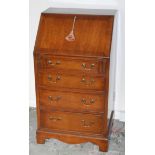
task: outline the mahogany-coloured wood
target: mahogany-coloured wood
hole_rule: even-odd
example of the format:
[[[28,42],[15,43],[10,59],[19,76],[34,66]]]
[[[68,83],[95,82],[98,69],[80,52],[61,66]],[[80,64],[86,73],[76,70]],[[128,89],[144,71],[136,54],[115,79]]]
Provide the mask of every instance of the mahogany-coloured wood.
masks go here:
[[[63,91],[61,90],[57,91],[55,90],[51,91],[42,89],[39,90],[40,101],[40,105],[47,106],[48,109],[55,109],[67,111],[76,111],[83,112],[81,111],[92,112],[90,113],[94,112],[103,113],[105,109],[104,104],[105,106],[104,100],[105,102],[105,97],[103,92],[98,94],[94,93],[68,92]]]
[[[90,136],[79,135],[63,133],[63,132],[48,131],[44,129],[38,129],[36,133],[37,143],[39,144],[43,144],[45,143],[45,139],[54,138],[55,138],[66,143],[71,144],[76,144],[88,142],[91,142],[99,146],[99,150],[104,152],[108,151],[108,143],[109,145],[108,139],[101,136],[100,137]]]
[[[58,87],[62,88],[66,87],[69,88],[86,89],[97,90],[104,90],[105,84],[104,79],[105,81],[104,74],[103,76],[97,75],[92,74],[91,76],[86,74],[80,74],[76,75],[76,76],[69,72],[68,74],[65,73],[61,71],[47,71],[46,69],[46,72],[40,72],[39,75],[39,83],[40,85],[44,85],[52,87]]]
[[[82,15],[78,15],[52,14],[42,13],[36,42],[35,47],[37,49],[43,48],[44,49],[53,49],[58,50],[61,54],[65,52],[67,50],[71,52],[69,53],[77,53],[81,55],[103,56],[110,56],[110,51],[112,34],[113,20],[114,16],[98,16]],[[76,41],[70,42],[66,41],[65,38],[70,32],[72,27],[73,22],[75,15],[77,18],[76,17],[75,28],[75,35]]]
[[[52,138],[56,138],[67,143],[76,144],[86,142],[91,142],[98,145],[101,151],[108,151],[108,135],[112,122],[112,118],[110,119],[110,123],[108,123],[108,104],[109,82],[109,75],[110,53],[114,15],[109,15],[97,14],[99,15],[92,14],[69,13],[70,11],[66,10],[65,13],[59,13],[54,9],[56,11],[45,12],[41,14],[40,20],[34,51],[35,82],[36,90],[37,116],[37,128],[36,136],[38,145],[45,143],[45,139]],[[74,41],[67,41],[66,37],[70,32],[76,15],[74,31],[75,39]],[[88,13],[89,10],[85,11]]]
[[[48,54],[40,54],[40,61],[39,68],[42,69],[50,69],[63,70],[67,70],[65,71],[71,70],[73,73],[75,70],[77,75],[77,72],[90,73],[94,73],[96,74],[103,73],[105,72],[106,60],[102,58],[98,57],[94,57],[92,58],[86,57],[64,56]]]
[[[82,133],[86,132],[90,132],[96,134],[100,134],[104,133],[104,114],[100,115],[101,114],[91,115],[93,114],[88,114],[76,113],[68,112],[50,111],[52,112],[44,111],[42,109],[41,114],[41,128],[54,129],[60,130],[63,131],[77,131]]]

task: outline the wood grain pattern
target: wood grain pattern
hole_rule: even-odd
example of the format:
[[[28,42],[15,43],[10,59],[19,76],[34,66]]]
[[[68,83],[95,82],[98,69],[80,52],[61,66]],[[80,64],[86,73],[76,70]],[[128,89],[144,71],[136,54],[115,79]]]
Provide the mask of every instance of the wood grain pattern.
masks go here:
[[[67,70],[65,71],[71,70],[71,72],[73,72],[75,71],[77,75],[77,72],[91,73],[100,74],[105,72],[106,60],[102,58],[91,58],[85,57],[63,56],[48,54],[41,54],[40,57],[40,63],[39,65],[40,69],[48,69],[63,70]]]
[[[45,143],[45,139],[52,138],[56,138],[67,143],[76,144],[86,142],[91,142],[99,145],[100,151],[108,151],[108,134],[110,133],[110,129],[112,125],[112,118],[110,119],[109,128],[108,127],[108,103],[109,81],[110,50],[111,46],[112,32],[114,16],[110,15],[106,16],[102,15],[59,14],[55,13],[46,13],[41,14],[39,26],[34,49],[34,57],[35,79],[36,92],[37,114],[37,128],[36,136],[38,145]],[[73,20],[76,15],[75,27],[74,28],[75,41],[69,42],[65,38],[70,32],[73,24]]]
[[[40,85],[44,85],[54,87],[66,88],[64,87],[70,88],[85,89],[85,90],[89,89],[94,90],[104,90],[105,84],[104,80],[105,80],[104,76],[96,75],[92,75],[90,76],[86,74],[76,75],[77,76],[70,74],[71,73],[66,74],[62,72],[47,71],[46,69],[46,72],[40,72],[39,75],[39,83]]]
[[[37,37],[36,44],[35,48],[38,49],[42,48],[45,49],[54,49],[59,50],[59,53],[63,53],[65,49],[66,50],[70,51],[70,53],[75,53],[74,49],[75,51],[81,55],[85,55],[104,56],[110,56],[110,52],[112,33],[113,20],[113,16],[95,16],[77,15],[75,26],[75,34],[76,40],[72,42],[65,41],[65,37],[70,33],[75,15],[66,15],[60,14],[62,15],[48,14],[42,14],[41,16],[40,25]]]
[[[84,132],[89,132],[97,134],[100,134],[104,132],[104,118],[103,120],[104,115],[100,115],[84,114],[78,113],[62,112],[54,111],[50,112],[46,111],[42,111],[41,114],[41,128],[56,129],[62,130],[65,131],[78,131],[83,133]]]
[[[100,136],[101,137],[87,136],[70,134],[65,134],[60,132],[56,132],[50,131],[50,132],[43,129],[38,129],[36,133],[37,140],[38,144],[43,144],[45,143],[45,139],[51,138],[55,138],[66,143],[71,144],[76,144],[88,142],[91,142],[99,146],[99,150],[104,152],[108,151],[108,139],[104,137]]]
[[[105,98],[104,94],[95,94],[72,92],[65,92],[61,90],[57,91],[53,90],[54,91],[44,90],[40,90],[39,92],[40,100],[40,104],[44,106],[49,106],[46,108],[51,109],[55,109],[69,111],[86,111],[91,113],[92,112],[98,112],[103,113],[105,108],[104,105],[105,105],[104,100],[105,102]]]

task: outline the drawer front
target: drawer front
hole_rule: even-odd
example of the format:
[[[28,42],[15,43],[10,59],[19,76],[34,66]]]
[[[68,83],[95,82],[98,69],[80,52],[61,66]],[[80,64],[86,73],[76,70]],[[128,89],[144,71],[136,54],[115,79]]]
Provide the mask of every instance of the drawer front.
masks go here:
[[[48,112],[42,111],[41,114],[41,128],[54,129],[66,131],[72,131],[85,132],[89,132],[93,133],[100,134],[102,133],[104,128],[103,123],[103,115],[97,115],[85,114],[77,113],[59,112]]]
[[[55,87],[74,88],[81,89],[87,89],[100,90],[104,90],[105,83],[104,76],[99,76],[77,75],[72,75],[60,73],[49,72],[47,73],[40,72],[39,75],[39,81],[40,85],[50,86]]]
[[[102,73],[104,72],[105,64],[105,60],[101,59],[100,60],[96,59],[88,58],[81,58],[61,56],[47,55],[41,55],[40,58],[40,66],[38,66],[42,69],[54,69],[69,70],[73,70],[82,72],[97,73]]]
[[[52,108],[60,110],[64,110],[68,111],[70,110],[79,111],[100,112],[104,112],[104,108],[105,96],[102,94],[95,95],[95,94],[77,93],[68,92],[56,91],[40,90],[39,94],[40,96],[40,104],[42,105],[49,106],[49,108]]]

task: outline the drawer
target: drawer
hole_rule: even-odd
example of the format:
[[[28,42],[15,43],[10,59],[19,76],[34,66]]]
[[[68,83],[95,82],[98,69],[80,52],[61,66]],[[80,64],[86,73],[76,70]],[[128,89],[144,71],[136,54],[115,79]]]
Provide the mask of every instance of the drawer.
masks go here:
[[[41,123],[40,121],[41,128],[53,129],[67,131],[87,132],[89,132],[97,134],[101,134],[103,131],[104,130],[103,115],[96,115],[86,114],[78,113],[60,112],[53,112],[41,111]]]
[[[53,90],[53,91],[44,90],[40,90],[39,92],[40,100],[40,104],[44,106],[49,106],[49,108],[52,108],[60,110],[64,110],[68,111],[70,110],[77,111],[81,111],[98,112],[104,112],[105,98],[104,94],[103,93],[98,94],[88,93],[81,93],[57,91]]]
[[[105,70],[105,65],[106,61],[104,59],[100,58],[82,58],[76,57],[58,56],[46,54],[42,54],[40,57],[40,66],[38,66],[42,69],[47,69],[68,70],[66,71],[70,70],[83,72],[94,73],[103,73]]]
[[[99,75],[97,76],[83,74],[73,75],[67,74],[60,72],[54,72],[50,71],[52,72],[40,72],[39,75],[39,81],[40,85],[48,86],[53,87],[69,88],[82,89],[100,90],[104,90],[105,82],[104,83],[105,79],[104,76]]]

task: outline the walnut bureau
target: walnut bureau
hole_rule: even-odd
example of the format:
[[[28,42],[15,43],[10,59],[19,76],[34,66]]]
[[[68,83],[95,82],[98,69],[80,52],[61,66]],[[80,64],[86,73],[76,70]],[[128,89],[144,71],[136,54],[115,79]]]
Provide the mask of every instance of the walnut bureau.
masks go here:
[[[114,15],[109,15],[102,10],[80,9],[60,9],[49,8],[41,14],[34,50],[34,59],[35,75],[36,91],[37,113],[37,127],[36,136],[38,144],[44,144],[45,139],[54,138],[70,144],[75,144],[87,142],[91,142],[98,145],[101,151],[108,151],[108,143],[114,110],[111,110],[111,118],[108,118],[108,110],[109,76],[110,56],[113,27]]]

